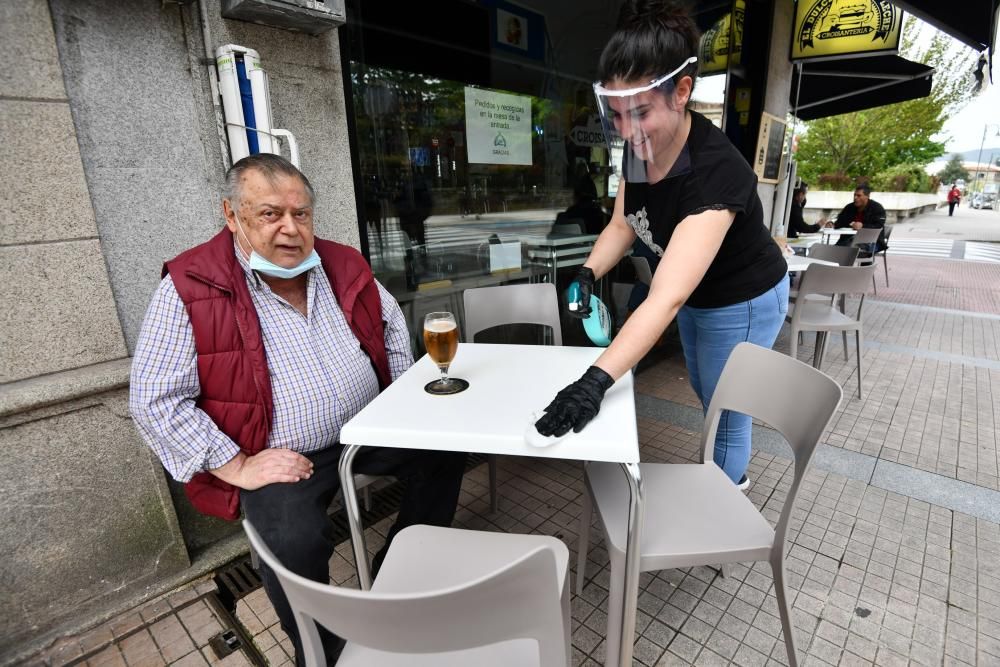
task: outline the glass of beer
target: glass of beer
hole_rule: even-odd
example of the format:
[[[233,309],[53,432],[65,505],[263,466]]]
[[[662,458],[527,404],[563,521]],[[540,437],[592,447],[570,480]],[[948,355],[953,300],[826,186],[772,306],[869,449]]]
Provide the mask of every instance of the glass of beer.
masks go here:
[[[459,340],[457,324],[454,315],[449,312],[432,312],[425,315],[423,336],[425,347],[430,358],[438,366],[440,373],[440,378],[427,384],[424,389],[429,393],[437,395],[446,395],[458,393],[465,390],[469,385],[466,380],[448,377],[448,372],[450,365],[456,354]]]

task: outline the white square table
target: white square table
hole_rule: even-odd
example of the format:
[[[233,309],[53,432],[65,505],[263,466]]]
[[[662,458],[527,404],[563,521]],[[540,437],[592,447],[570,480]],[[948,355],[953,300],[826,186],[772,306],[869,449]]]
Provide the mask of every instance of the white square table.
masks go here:
[[[620,657],[620,665],[630,667],[637,606],[643,493],[639,470],[639,450],[632,375],[629,371],[607,392],[597,417],[578,434],[571,434],[556,444],[540,449],[527,444],[524,437],[527,426],[535,421],[557,392],[580,377],[602,352],[600,348],[556,346],[477,344],[461,343],[448,374],[469,381],[470,387],[462,393],[448,396],[429,395],[423,386],[440,376],[437,367],[426,354],[346,424],[340,432],[344,446],[339,469],[360,586],[369,590],[371,578],[352,470],[353,459],[362,446],[403,448],[620,463],[630,486],[630,496]]]
[[[820,230],[824,237],[824,242],[829,244],[831,237],[837,236],[836,237],[846,236],[852,236],[857,234],[857,230],[849,228],[824,228]]]
[[[788,268],[788,272],[805,271],[811,264],[818,264],[828,266],[838,266],[836,262],[814,258],[808,256],[794,255],[786,255],[785,257]]]

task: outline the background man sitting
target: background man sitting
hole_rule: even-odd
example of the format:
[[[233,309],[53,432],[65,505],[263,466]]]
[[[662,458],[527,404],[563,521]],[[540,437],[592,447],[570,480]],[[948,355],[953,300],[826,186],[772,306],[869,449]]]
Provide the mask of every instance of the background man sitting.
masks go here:
[[[880,250],[886,247],[884,239],[884,230],[886,215],[884,207],[875,200],[870,199],[870,188],[868,184],[861,184],[855,189],[852,203],[845,206],[838,215],[834,224],[835,228],[850,228],[856,230],[865,229],[878,229],[882,230],[876,243],[861,244],[860,256],[872,256],[876,249]],[[852,236],[843,236],[838,240],[837,245],[852,245]]]
[[[227,226],[213,238],[167,262],[143,324],[131,371],[130,410],[141,435],[200,512],[230,520],[239,519],[241,509],[282,563],[296,573],[319,582],[329,582],[329,562],[335,547],[328,508],[339,488],[340,428],[412,364],[408,333],[399,306],[373,276],[365,259],[351,247],[313,237],[314,192],[307,178],[289,162],[272,154],[259,154],[239,160],[227,173],[223,211]],[[450,525],[455,511],[464,467],[465,455],[379,448],[358,453],[356,472],[405,478],[406,488],[398,518],[374,563],[379,564],[394,534],[410,524]],[[304,664],[301,642],[291,609],[274,573],[262,565],[263,583],[284,629],[294,643],[297,664]],[[339,638],[320,628],[326,654],[334,663],[343,645]]]

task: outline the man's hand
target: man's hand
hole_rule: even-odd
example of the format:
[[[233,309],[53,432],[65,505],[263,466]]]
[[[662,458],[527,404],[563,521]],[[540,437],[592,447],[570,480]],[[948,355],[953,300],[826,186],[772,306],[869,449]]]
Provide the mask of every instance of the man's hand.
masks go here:
[[[567,433],[571,428],[578,433],[598,414],[601,402],[606,392],[614,383],[614,379],[605,371],[595,366],[591,366],[580,379],[569,385],[559,392],[554,399],[545,409],[546,414],[535,423],[536,430],[543,436],[561,436]]]
[[[278,449],[266,448],[251,457],[240,453],[224,465],[209,472],[224,481],[241,489],[254,490],[273,483],[293,483],[309,478],[313,471],[313,463],[305,456],[287,449]]]
[[[859,230],[863,227],[863,223],[859,222],[852,222],[850,226],[851,226],[851,228],[855,230]]]
[[[576,310],[571,307],[568,310],[568,314],[573,317],[582,319],[588,317],[591,313],[590,302],[593,291],[593,285],[595,280],[595,276],[592,270],[588,267],[583,266],[578,271],[574,279],[579,285],[579,297],[578,301],[567,304],[577,303]]]

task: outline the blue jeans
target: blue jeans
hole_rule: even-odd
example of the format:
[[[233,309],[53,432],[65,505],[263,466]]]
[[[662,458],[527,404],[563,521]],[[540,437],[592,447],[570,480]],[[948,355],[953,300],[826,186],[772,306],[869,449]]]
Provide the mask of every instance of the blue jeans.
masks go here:
[[[718,308],[695,308],[684,305],[678,313],[677,320],[691,384],[703,407],[703,411],[707,411],[724,366],[735,346],[741,342],[748,342],[770,349],[774,344],[788,309],[789,280],[786,276],[772,288],[752,300]],[[724,410],[720,419],[714,450],[714,461],[734,482],[738,482],[745,473],[751,454],[751,417]]]

